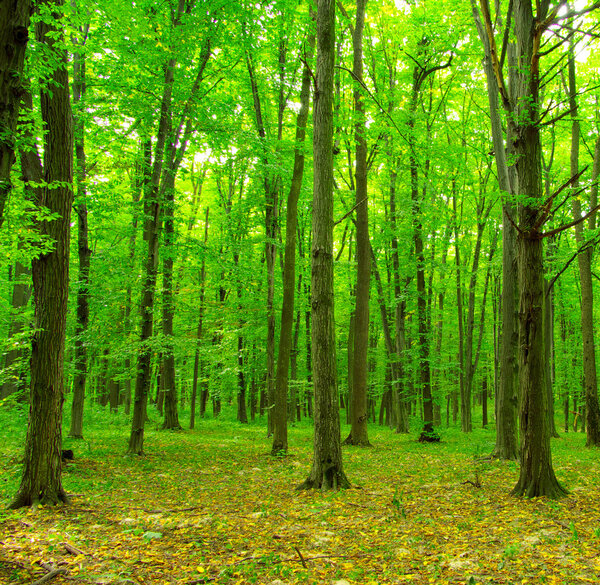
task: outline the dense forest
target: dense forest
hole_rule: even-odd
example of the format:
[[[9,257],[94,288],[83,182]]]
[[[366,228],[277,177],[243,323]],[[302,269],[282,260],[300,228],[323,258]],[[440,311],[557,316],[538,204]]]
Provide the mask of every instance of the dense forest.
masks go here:
[[[275,456],[295,451],[287,426],[307,417],[315,420],[313,466],[301,488],[338,488],[353,482],[342,466],[342,443],[370,446],[369,427],[382,424],[432,444],[448,426],[471,434],[475,423],[496,428],[494,457],[521,461],[515,495],[560,497],[566,492],[553,472],[550,439],[560,432],[586,431],[581,445],[600,445],[595,348],[595,312],[598,177],[600,173],[599,3],[532,0],[451,2],[444,0],[269,1],[167,0],[162,2],[11,0],[0,5],[2,52],[0,56],[0,199],[2,359],[0,399],[7,408],[30,407],[21,485],[11,506],[66,500],[61,483],[62,410],[69,409],[71,439],[87,438],[83,413],[94,405],[130,416],[131,434],[121,442],[130,455],[144,455],[146,421],[160,419],[163,430],[193,428],[199,417],[218,417],[223,408],[234,408],[240,425],[261,420]],[[341,421],[351,426],[348,437],[339,435]]]

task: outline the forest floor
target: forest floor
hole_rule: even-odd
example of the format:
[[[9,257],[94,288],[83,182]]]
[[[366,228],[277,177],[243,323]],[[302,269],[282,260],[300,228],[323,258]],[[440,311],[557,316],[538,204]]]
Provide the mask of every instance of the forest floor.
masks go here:
[[[486,459],[494,444],[493,429],[479,429],[468,435],[443,428],[441,444],[421,444],[416,441],[417,429],[407,437],[372,425],[369,432],[373,448],[344,447],[344,466],[353,488],[338,492],[299,492],[295,489],[309,474],[312,455],[312,432],[308,421],[290,429],[290,456],[273,459],[263,424],[242,425],[229,421],[199,420],[195,431],[167,432],[157,430],[157,422],[147,423],[146,457],[124,457],[128,430],[126,418],[93,411],[85,422],[86,441],[65,440],[65,446],[75,450],[75,461],[67,465],[62,480],[72,502],[67,506],[9,511],[5,509],[18,486],[27,416],[0,407],[0,584],[32,584],[53,567],[66,571],[49,581],[53,585],[86,583],[131,585],[172,584],[392,584],[580,584],[600,582],[600,452],[584,448],[585,435],[571,432],[553,440],[555,471],[571,495],[559,501],[518,499],[508,494],[518,478],[517,464]]]

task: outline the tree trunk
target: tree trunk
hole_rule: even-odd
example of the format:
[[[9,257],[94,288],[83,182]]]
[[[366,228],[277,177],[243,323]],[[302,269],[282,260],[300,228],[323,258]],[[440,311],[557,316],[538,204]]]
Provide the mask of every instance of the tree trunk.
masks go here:
[[[160,217],[160,179],[162,171],[165,146],[170,119],[171,97],[176,63],[175,59],[170,59],[165,66],[164,85],[151,179],[144,195],[144,240],[147,244],[142,279],[140,346],[137,363],[137,372],[134,399],[134,405],[131,430],[128,448],[128,454],[143,455],[144,437],[144,428],[147,416],[147,405],[150,382],[152,352],[149,345],[153,332],[153,314],[156,288]]]
[[[354,338],[352,389],[351,430],[345,444],[370,446],[367,428],[368,417],[367,408],[367,360],[369,340],[370,249],[368,218],[367,169],[367,148],[364,106],[362,97],[363,69],[363,36],[366,0],[356,0],[356,23],[353,33],[353,65],[355,117],[355,159],[356,257],[357,261],[356,280]]]
[[[29,27],[32,5],[31,0],[7,0],[0,3],[0,48],[0,111],[0,228],[3,224],[5,204],[12,189],[11,170],[15,160],[15,135],[23,91],[22,83],[25,52],[29,37]]]
[[[52,91],[41,91],[41,110],[46,129],[44,136],[44,182],[50,186],[43,189],[43,204],[58,218],[40,222],[39,229],[42,235],[55,242],[54,249],[39,256],[32,261],[33,290],[35,306],[35,332],[32,342],[30,412],[25,447],[25,459],[20,487],[10,507],[16,508],[37,503],[51,505],[66,501],[66,495],[61,484],[61,466],[63,383],[63,366],[66,326],[69,272],[70,219],[73,200],[72,180],[73,164],[73,132],[67,68],[67,54],[62,47],[62,37],[54,27],[42,21],[36,25],[36,39],[57,57],[57,66],[53,74]],[[60,2],[52,7],[60,9]],[[59,16],[52,14],[54,22]]]
[[[175,368],[174,343],[174,334],[173,325],[175,309],[173,290],[173,281],[175,249],[174,209],[175,181],[176,169],[172,168],[172,163],[164,176],[164,234],[163,245],[164,249],[163,266],[162,311],[162,330],[164,338],[164,344],[162,360],[163,365],[162,376],[164,395],[164,419],[162,428],[166,430],[178,430],[182,428],[179,420]],[[173,145],[168,149],[172,151]]]
[[[288,445],[287,430],[288,375],[292,345],[292,334],[294,314],[296,237],[298,222],[298,201],[302,184],[305,158],[304,153],[304,144],[310,104],[310,69],[307,61],[304,65],[300,98],[300,110],[297,117],[293,174],[287,200],[286,217],[286,234],[283,276],[283,295],[281,315],[281,324],[275,384],[273,419],[273,435],[272,454],[275,455],[287,452]],[[308,56],[304,57],[308,60],[314,50],[315,39],[314,34],[310,34],[308,40]],[[291,406],[295,410],[295,403]]]
[[[581,290],[580,308],[583,349],[583,362],[586,410],[586,446],[600,446],[600,408],[598,402],[598,391],[594,331],[594,322],[592,268],[593,246],[587,246],[577,256]],[[569,50],[568,77],[569,81],[569,103],[572,122],[570,164],[571,177],[575,177],[579,172],[579,153],[580,131],[577,97],[575,61],[575,50],[571,39]],[[580,219],[582,215],[580,198],[576,195],[571,198],[574,220]],[[578,249],[582,247],[585,239],[583,226],[581,222],[575,225],[575,236]],[[572,181],[572,189],[575,194],[579,189],[579,179]]]
[[[190,415],[190,429],[193,429],[195,424],[195,408],[198,385],[199,370],[200,362],[200,349],[199,345],[201,340],[203,331],[204,309],[205,293],[206,271],[206,251],[202,257],[200,273],[200,279],[199,286],[200,286],[198,323],[196,334],[196,344],[194,360],[193,380]],[[206,247],[208,237],[209,215],[209,207],[207,207],[205,213],[204,236],[204,246]],[[206,404],[206,396],[201,396],[200,417],[204,416]]]
[[[502,221],[503,258],[502,263],[502,334],[500,356],[500,382],[496,399],[496,441],[493,455],[501,459],[512,460],[517,459],[518,454],[517,441],[517,367],[516,351],[518,338],[517,326],[516,229],[513,224],[516,213],[516,209],[510,198],[516,193],[517,179],[513,167],[509,167],[507,161],[513,157],[513,139],[511,125],[507,127],[506,148],[500,114],[500,105],[498,97],[499,88],[492,60],[492,46],[489,36],[482,23],[475,0],[471,0],[474,17],[485,52],[484,67],[487,83],[488,100],[495,160],[499,186],[504,198]],[[513,47],[509,46],[509,60],[513,66],[511,54]]]
[[[25,373],[27,368],[25,362],[27,351],[23,337],[26,325],[23,312],[29,301],[31,294],[31,286],[27,281],[31,274],[30,268],[17,261],[14,266],[13,277],[13,287],[11,297],[11,307],[10,320],[7,338],[10,342],[10,348],[6,354],[4,362],[4,372],[5,380],[0,389],[0,401],[14,393],[26,389],[26,377]]]
[[[544,29],[534,23],[543,22],[547,15],[541,7],[534,20],[531,0],[516,0],[514,16],[518,78],[512,102],[514,118],[511,122],[517,126],[514,136],[520,137],[515,142],[516,166],[518,181],[518,193],[522,198],[519,214],[518,257],[519,289],[519,370],[521,461],[519,481],[511,493],[515,495],[530,497],[547,496],[554,499],[567,493],[557,481],[552,465],[545,382],[543,317],[544,295],[543,248],[539,230],[544,218],[541,203],[542,196],[541,145],[539,119],[539,42]]]
[[[85,55],[77,51],[73,56],[73,102],[76,109],[74,120],[74,132],[76,167],[76,185],[77,195],[75,208],[78,220],[78,255],[79,265],[77,299],[77,316],[74,365],[75,371],[72,388],[73,391],[69,437],[83,439],[83,414],[87,373],[87,346],[85,338],[89,322],[89,302],[88,302],[90,263],[91,252],[88,241],[88,213],[86,201],[87,196],[85,183],[87,172],[86,165],[84,116],[86,85],[86,66]],[[79,29],[80,37],[77,44],[83,47],[87,38],[87,27]]]
[[[319,489],[326,490],[347,487],[349,483],[343,470],[340,429],[335,338],[333,274],[333,114],[332,108],[335,36],[335,3],[331,0],[318,0],[316,86],[314,104],[314,128],[313,143],[314,177],[311,263],[312,269],[311,287],[312,341],[312,353],[314,392],[314,447],[312,468],[308,478],[298,489]]]

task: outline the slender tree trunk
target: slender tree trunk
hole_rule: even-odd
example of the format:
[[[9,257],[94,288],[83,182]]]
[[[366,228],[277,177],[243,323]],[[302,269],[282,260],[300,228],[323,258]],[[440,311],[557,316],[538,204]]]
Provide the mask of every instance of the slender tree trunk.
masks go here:
[[[493,455],[501,459],[514,460],[518,457],[517,436],[517,368],[516,349],[518,345],[516,232],[513,222],[516,215],[516,208],[510,199],[517,191],[517,178],[513,167],[508,167],[507,156],[512,158],[514,149],[511,125],[507,127],[506,147],[500,114],[501,105],[498,98],[499,88],[492,61],[492,49],[489,36],[482,23],[475,0],[471,0],[474,17],[484,49],[484,71],[486,76],[488,99],[495,159],[499,186],[503,194],[502,231],[503,252],[502,267],[502,296],[500,366],[500,382],[496,399],[496,442]],[[513,47],[509,46],[509,61],[512,62]],[[517,68],[511,66],[511,72]]]
[[[153,316],[157,275],[160,214],[160,179],[162,171],[165,147],[170,120],[171,97],[176,63],[175,59],[170,59],[166,65],[163,92],[151,180],[144,196],[145,221],[144,226],[144,240],[146,244],[146,254],[143,269],[142,282],[140,344],[137,363],[137,370],[131,431],[128,449],[129,454],[143,455],[144,429],[147,416],[147,405],[150,382],[152,352],[149,344],[153,333]]]
[[[26,366],[24,362],[27,354],[24,339],[19,339],[24,333],[26,325],[23,312],[28,303],[31,296],[31,285],[27,282],[31,275],[31,269],[18,261],[14,264],[13,277],[13,287],[11,297],[11,307],[10,320],[7,339],[12,341],[11,348],[7,351],[4,361],[4,375],[8,377],[0,388],[0,400],[18,391],[24,390],[26,386],[25,377]]]
[[[292,334],[294,313],[296,236],[298,224],[298,203],[304,171],[304,145],[310,102],[310,88],[311,80],[308,62],[304,64],[300,100],[300,110],[297,117],[293,175],[287,200],[286,217],[286,234],[283,276],[283,297],[281,315],[281,324],[275,386],[273,416],[273,434],[272,455],[286,453],[288,447],[287,426],[288,375],[292,345]],[[315,38],[313,33],[308,37],[308,60],[314,50]],[[295,403],[291,407],[295,409]]]
[[[55,243],[54,248],[34,259],[32,263],[33,290],[35,306],[35,333],[32,341],[30,411],[25,447],[25,458],[20,487],[10,507],[17,508],[38,503],[53,505],[67,500],[61,481],[62,408],[63,402],[63,364],[65,343],[69,272],[70,219],[73,200],[73,134],[66,52],[62,47],[62,37],[55,27],[41,21],[36,26],[36,39],[57,57],[57,66],[52,76],[52,91],[41,91],[41,110],[46,129],[44,136],[44,181],[48,186],[43,189],[43,204],[58,218],[39,223],[40,233]],[[61,3],[52,5],[52,10],[60,10]],[[53,22],[58,21],[58,14],[52,14]]]
[[[77,195],[75,208],[78,221],[78,252],[79,266],[77,300],[77,317],[75,347],[75,358],[74,362],[75,370],[72,389],[73,393],[69,436],[75,438],[83,438],[83,414],[87,373],[87,349],[86,336],[89,320],[89,304],[88,300],[90,264],[91,252],[88,241],[88,218],[86,185],[87,171],[86,166],[84,112],[86,87],[86,62],[84,53],[76,52],[73,56],[73,101],[76,111],[74,118],[74,131],[76,166],[76,183]],[[78,31],[81,36],[78,40],[78,45],[84,46],[87,36],[87,27]]]
[[[319,489],[326,490],[347,487],[349,483],[343,470],[340,430],[334,315],[333,258],[333,114],[332,106],[335,40],[335,3],[331,0],[318,0],[317,23],[317,47],[316,86],[314,104],[314,129],[313,142],[314,176],[312,237],[312,277],[311,281],[312,339],[314,374],[314,450],[312,468],[309,476],[299,489]]]
[[[453,178],[453,208],[455,251],[456,277],[456,298],[458,329],[458,354],[459,376],[459,389],[461,409],[461,431],[466,432],[471,432],[471,412],[470,395],[466,396],[465,372],[464,331],[463,288],[462,283],[462,268],[459,243],[459,224],[457,210],[457,203],[456,180]]]
[[[353,65],[355,117],[355,164],[356,250],[357,267],[356,280],[353,366],[351,424],[351,431],[344,444],[370,446],[367,428],[368,417],[367,408],[367,361],[369,337],[370,252],[368,213],[367,172],[367,149],[365,116],[361,85],[363,81],[363,36],[366,0],[356,0],[356,23],[353,33]]]
[[[164,250],[163,269],[162,304],[162,330],[164,338],[163,357],[163,373],[162,377],[164,394],[164,419],[162,429],[177,430],[182,429],[179,420],[177,393],[175,372],[174,335],[173,325],[175,310],[173,290],[173,283],[175,248],[174,212],[175,208],[175,169],[169,168],[165,174],[164,183],[164,239],[163,244]]]
[[[592,260],[593,246],[587,246],[577,256],[581,290],[580,308],[581,314],[581,326],[583,346],[583,364],[585,389],[587,446],[600,446],[600,408],[598,402],[598,390],[594,330],[594,305],[592,275]],[[575,50],[571,39],[569,50],[568,76],[569,82],[569,103],[572,122],[570,164],[571,177],[575,177],[579,172],[579,153],[580,131],[577,97],[575,61]],[[580,221],[575,227],[575,237],[578,248],[583,247],[585,238],[583,225]],[[574,220],[581,218],[581,203],[579,197],[574,195],[571,199]],[[573,192],[579,191],[579,179],[572,181]]]
[[[190,418],[190,429],[193,429],[195,424],[195,408],[198,385],[198,381],[200,360],[200,342],[202,337],[203,329],[205,292],[206,272],[206,251],[202,257],[200,273],[200,282],[199,307],[198,322],[196,334],[196,344],[194,360],[193,379]],[[204,236],[204,245],[205,251],[208,238],[209,214],[209,207],[207,207],[205,213]],[[204,416],[206,401],[206,396],[201,396],[201,402],[200,415]]]

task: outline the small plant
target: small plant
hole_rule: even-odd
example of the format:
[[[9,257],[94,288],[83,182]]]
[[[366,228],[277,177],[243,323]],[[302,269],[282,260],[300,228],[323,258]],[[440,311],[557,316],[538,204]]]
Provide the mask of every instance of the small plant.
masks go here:
[[[579,541],[579,537],[578,532],[573,522],[571,522],[569,526],[571,533],[570,541],[573,542],[577,542]]]
[[[398,488],[396,487],[392,500],[392,504],[396,510],[397,514],[402,516],[402,518],[406,519],[406,512],[402,500],[402,494],[398,495]]]
[[[520,551],[520,547],[519,544],[515,543],[510,543],[512,544],[507,545],[503,552],[503,556],[505,559],[512,560],[517,556]]]

